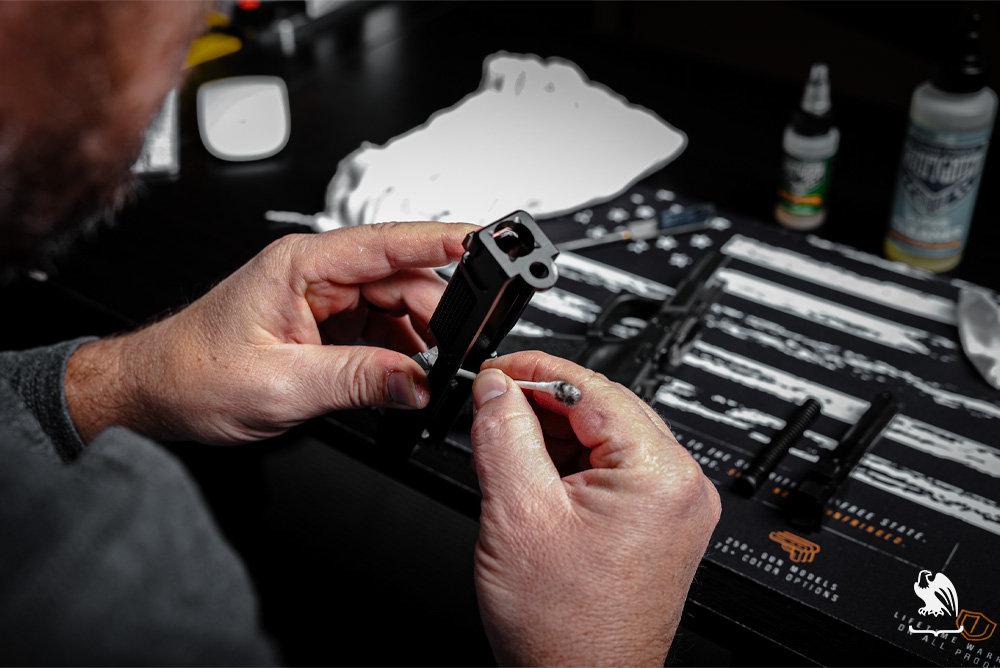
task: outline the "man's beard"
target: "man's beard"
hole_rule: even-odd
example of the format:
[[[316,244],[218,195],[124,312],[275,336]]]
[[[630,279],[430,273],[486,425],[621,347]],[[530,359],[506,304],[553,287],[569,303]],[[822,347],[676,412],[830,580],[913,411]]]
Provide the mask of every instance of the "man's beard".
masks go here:
[[[0,276],[8,280],[28,269],[52,270],[73,242],[104,227],[130,198],[131,167],[140,154],[144,132],[168,90],[180,84],[182,64],[192,39],[203,30],[208,3],[117,2],[21,3],[0,1],[0,92],[0,156]]]
[[[81,246],[81,242],[91,239],[113,226],[119,213],[126,205],[134,200],[142,182],[131,173],[121,181],[104,192],[97,192],[85,197],[74,209],[79,212],[62,220],[42,236],[22,235],[14,239],[0,235],[0,253],[0,287],[13,283],[31,272],[43,272],[50,275],[66,262],[74,248]]]

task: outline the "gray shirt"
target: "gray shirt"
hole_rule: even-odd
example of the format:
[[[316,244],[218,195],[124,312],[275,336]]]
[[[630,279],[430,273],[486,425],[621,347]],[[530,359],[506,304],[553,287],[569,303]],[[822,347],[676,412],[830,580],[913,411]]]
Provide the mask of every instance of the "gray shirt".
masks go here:
[[[172,665],[273,664],[277,653],[259,629],[255,598],[244,566],[222,538],[189,476],[171,455],[151,441],[119,426],[104,431],[87,446],[79,439],[65,404],[64,381],[66,361],[84,339],[17,353],[0,352],[0,664],[167,664]]]

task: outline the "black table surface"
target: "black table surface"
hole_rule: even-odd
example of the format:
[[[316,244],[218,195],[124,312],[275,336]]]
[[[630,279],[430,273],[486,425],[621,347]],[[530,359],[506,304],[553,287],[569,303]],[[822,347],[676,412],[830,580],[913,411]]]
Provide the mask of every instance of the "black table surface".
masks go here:
[[[319,212],[338,161],[365,141],[381,144],[456,102],[479,86],[484,58],[500,50],[573,60],[592,79],[656,113],[687,134],[688,146],[676,160],[647,180],[696,201],[713,201],[720,210],[769,222],[772,213],[782,132],[812,61],[829,63],[841,142],[828,221],[816,234],[876,255],[881,251],[910,93],[930,72],[933,41],[966,3],[776,3],[406,2],[360,3],[302,29],[296,54],[282,57],[275,36],[264,34],[236,54],[193,68],[181,93],[181,171],[179,179],[147,182],[138,201],[121,214],[116,226],[82,242],[41,281],[23,280],[0,291],[11,325],[0,334],[2,349],[23,348],[86,334],[102,335],[132,327],[193,300],[275,238],[296,228],[265,221],[265,210]],[[371,469],[306,428],[268,442],[235,450],[172,445],[198,479],[223,531],[243,555],[261,594],[263,623],[293,663],[418,664],[486,664],[493,661],[477,614],[470,569],[477,524],[469,517]],[[694,586],[677,648],[690,662],[864,664],[921,662],[916,656],[886,650],[873,638],[794,606],[776,610],[768,589],[706,565]],[[287,148],[268,160],[232,164],[211,157],[200,143],[194,115],[195,91],[202,82],[239,73],[283,76],[289,88],[292,130]],[[988,157],[966,257],[952,276],[1000,290],[997,182],[997,151]],[[983,4],[987,33],[1000,36],[997,7]],[[715,644],[705,659],[693,647],[701,636]],[[375,645],[363,640],[374,627],[385,640]]]

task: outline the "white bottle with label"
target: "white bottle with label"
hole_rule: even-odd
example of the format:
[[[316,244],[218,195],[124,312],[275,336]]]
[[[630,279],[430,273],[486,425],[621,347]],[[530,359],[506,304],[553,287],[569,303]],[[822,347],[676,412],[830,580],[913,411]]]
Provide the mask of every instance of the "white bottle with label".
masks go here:
[[[931,80],[917,87],[911,100],[910,120],[901,158],[885,247],[886,257],[937,272],[949,271],[960,263],[967,237],[997,108],[997,94],[985,85],[987,72],[978,57],[979,17],[973,13],[967,20],[948,58],[935,67]]]
[[[774,214],[777,221],[787,227],[799,230],[811,230],[822,224],[826,219],[828,190],[833,160],[839,146],[839,132],[832,122],[829,78],[827,66],[821,62],[812,66],[800,107],[795,112],[792,122],[785,129],[783,137],[783,154],[780,185]]]

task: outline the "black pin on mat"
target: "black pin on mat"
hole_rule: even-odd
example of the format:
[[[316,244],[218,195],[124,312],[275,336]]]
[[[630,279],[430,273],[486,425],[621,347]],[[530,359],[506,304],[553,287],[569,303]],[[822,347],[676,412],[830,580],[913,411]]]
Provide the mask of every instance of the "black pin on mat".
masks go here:
[[[844,436],[835,450],[822,456],[812,467],[790,496],[786,509],[789,522],[798,528],[809,531],[819,530],[827,503],[863,456],[878,439],[902,406],[901,402],[893,393],[881,392],[873,398],[868,409]]]
[[[733,483],[734,490],[746,497],[751,497],[767,479],[779,461],[812,423],[821,412],[821,404],[815,399],[810,397],[805,400],[787,421],[783,429],[759,452],[750,465]]]

